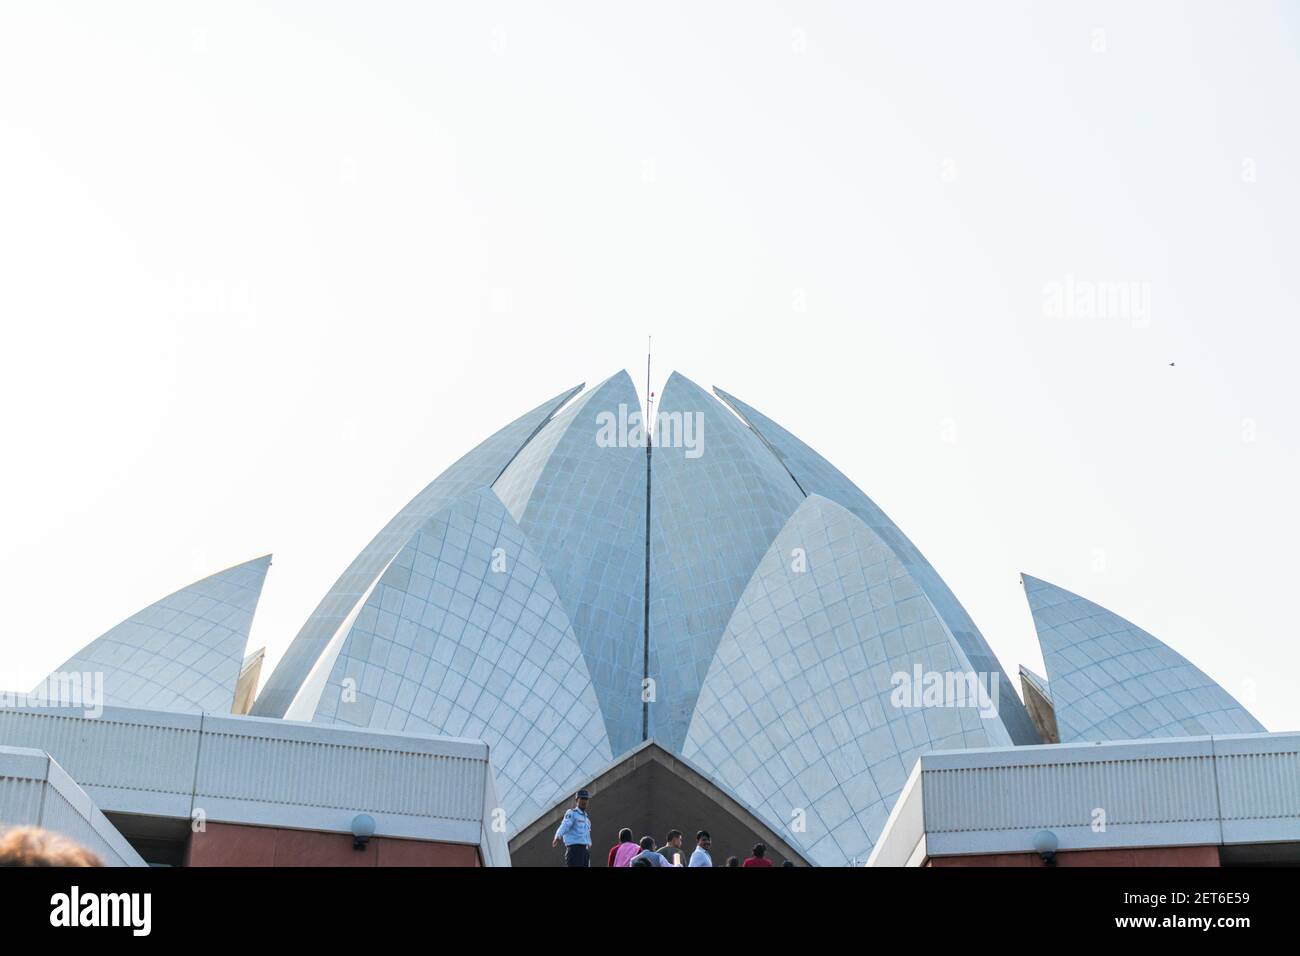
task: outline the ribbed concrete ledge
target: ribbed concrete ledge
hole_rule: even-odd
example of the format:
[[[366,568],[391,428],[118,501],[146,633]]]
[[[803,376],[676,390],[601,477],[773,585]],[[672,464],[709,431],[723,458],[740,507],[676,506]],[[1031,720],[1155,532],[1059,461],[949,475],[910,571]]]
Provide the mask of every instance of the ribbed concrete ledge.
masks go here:
[[[510,865],[505,834],[492,828],[497,799],[487,746],[482,741],[376,732],[255,717],[107,708],[93,719],[74,709],[0,708],[0,745],[34,748],[52,755],[104,811],[191,820],[199,810],[207,821],[348,832],[354,815],[364,811],[375,818],[377,835],[478,845],[487,865]]]
[[[62,835],[95,852],[109,866],[146,866],[145,862],[95,805],[90,797],[56,761],[43,751],[27,748],[0,746],[0,831],[12,826],[27,825],[38,826]]]
[[[1300,733],[1279,733],[936,752],[921,756],[875,847],[868,865],[901,866],[938,856],[1029,852],[1038,831],[1052,830],[1062,850],[1300,842]]]

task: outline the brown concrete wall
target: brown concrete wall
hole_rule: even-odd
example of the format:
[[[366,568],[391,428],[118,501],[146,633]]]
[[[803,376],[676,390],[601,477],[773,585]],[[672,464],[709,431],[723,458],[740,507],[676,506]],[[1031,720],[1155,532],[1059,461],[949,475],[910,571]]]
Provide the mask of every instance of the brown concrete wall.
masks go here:
[[[379,837],[372,838],[363,850],[354,850],[351,834],[217,823],[207,823],[205,832],[191,834],[185,858],[185,866],[415,866],[476,867],[482,865],[477,846]]]
[[[1219,850],[1218,846],[1190,846],[1060,851],[1056,855],[1056,866],[1061,867],[1220,867]],[[1046,865],[1036,852],[1023,853],[991,854],[930,858],[926,865],[934,867],[1042,867]]]

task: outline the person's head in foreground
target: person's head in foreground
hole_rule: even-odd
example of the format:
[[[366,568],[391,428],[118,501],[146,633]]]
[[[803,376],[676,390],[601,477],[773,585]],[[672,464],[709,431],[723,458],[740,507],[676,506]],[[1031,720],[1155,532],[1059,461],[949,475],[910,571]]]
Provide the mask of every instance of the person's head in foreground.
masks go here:
[[[82,846],[58,834],[36,827],[24,826],[12,828],[0,834],[0,867],[103,867],[103,861],[96,854]]]
[[[618,841],[620,844],[633,842],[633,832],[628,828],[622,828],[619,833]]]
[[[754,845],[752,853],[753,857],[760,859],[764,858],[766,849],[764,844],[758,843]]]

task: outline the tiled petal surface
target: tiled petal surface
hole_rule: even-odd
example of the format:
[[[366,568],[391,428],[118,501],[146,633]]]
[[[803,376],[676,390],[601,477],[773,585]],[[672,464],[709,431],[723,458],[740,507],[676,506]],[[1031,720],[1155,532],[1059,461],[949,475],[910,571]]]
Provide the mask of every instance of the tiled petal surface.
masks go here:
[[[682,747],[701,685],[725,627],[749,579],[777,533],[804,498],[788,474],[749,429],[703,389],[675,372],[666,384],[656,416],[651,485],[651,591],[650,628],[651,676],[655,681],[655,701],[650,708],[652,736],[669,750]],[[669,437],[678,422],[680,442]]]
[[[64,663],[55,673],[104,673],[104,705],[196,712],[230,713],[253,616],[271,560],[268,555],[219,572],[163,598],[100,636]]]
[[[361,609],[343,645],[318,705],[314,720],[369,728],[482,739],[489,745],[500,798],[511,834],[569,790],[610,762],[612,754],[587,666],[567,615],[538,558],[504,505],[488,488],[466,496],[426,522],[397,555]]]
[[[761,436],[807,494],[819,494],[837,502],[858,516],[890,546],[927,596],[977,671],[998,674],[1001,686],[1012,686],[997,659],[973,621],[947,585],[916,547],[876,504],[845,476],[815,451],[763,414],[720,389],[715,392]],[[1001,717],[1016,744],[1038,744],[1039,737],[1022,704],[1016,699],[1007,699],[1002,709]]]
[[[421,525],[450,502],[475,489],[489,486],[542,425],[582,388],[581,384],[542,404],[485,440],[442,473],[393,517],[340,576],[296,636],[267,681],[252,709],[254,716],[283,717],[306,678],[342,624],[387,565]]]
[[[705,681],[682,753],[820,865],[844,865],[867,858],[917,757],[926,750],[1010,745],[1009,737],[996,715],[982,716],[978,699],[901,700],[894,696],[903,676],[968,674],[968,664],[935,609],[909,571],[876,532],[842,506],[814,494],[792,516],[764,556],[726,628]],[[989,686],[999,700],[1015,693],[1011,687]]]
[[[556,417],[524,448],[493,487],[525,532],[568,613],[591,675],[615,754],[631,749],[642,740],[641,686],[644,668],[644,642],[646,453],[643,444],[618,440],[638,437],[619,425],[640,412],[638,396],[627,372],[621,372],[580,397]]]
[[[1061,743],[1091,741],[1266,732],[1264,727],[1223,688],[1175,651],[1139,627],[1100,606],[1062,588],[1027,575],[1021,575],[1045,661]]]

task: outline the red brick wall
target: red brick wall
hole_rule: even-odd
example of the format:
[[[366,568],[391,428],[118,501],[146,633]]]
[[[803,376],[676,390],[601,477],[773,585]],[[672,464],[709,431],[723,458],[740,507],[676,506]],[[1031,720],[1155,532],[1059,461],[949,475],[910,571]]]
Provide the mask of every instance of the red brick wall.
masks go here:
[[[1220,867],[1218,846],[1189,846],[1185,847],[1164,847],[1060,851],[1056,855],[1056,866],[1062,867]],[[1021,853],[991,854],[929,858],[927,865],[935,867],[1041,867],[1045,865],[1038,853]]]
[[[476,867],[481,865],[477,846],[381,837],[373,837],[363,850],[354,850],[351,834],[218,823],[207,823],[205,832],[191,834],[185,858],[185,866],[431,866]]]

